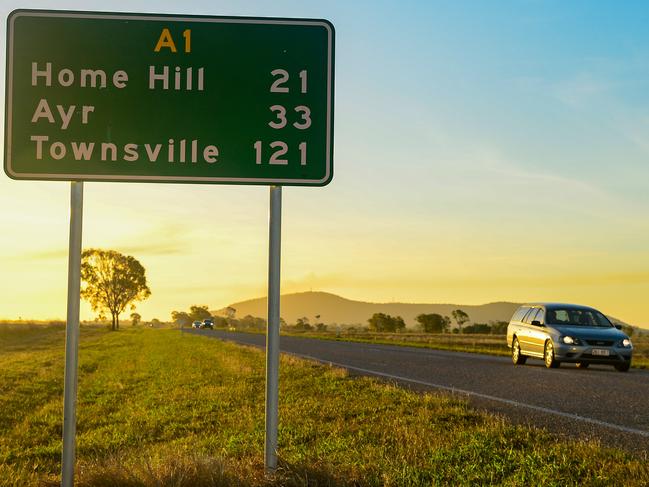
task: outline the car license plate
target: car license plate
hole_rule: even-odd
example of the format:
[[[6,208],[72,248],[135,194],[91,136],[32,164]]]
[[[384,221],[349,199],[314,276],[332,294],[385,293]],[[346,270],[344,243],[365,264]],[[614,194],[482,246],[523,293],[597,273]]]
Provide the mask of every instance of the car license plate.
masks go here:
[[[603,349],[592,349],[592,355],[597,356],[609,356],[610,353],[609,350]]]

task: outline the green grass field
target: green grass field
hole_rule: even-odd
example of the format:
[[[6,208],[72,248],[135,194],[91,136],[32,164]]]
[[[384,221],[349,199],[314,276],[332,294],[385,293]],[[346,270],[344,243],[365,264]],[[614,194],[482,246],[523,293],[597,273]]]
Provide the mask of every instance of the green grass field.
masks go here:
[[[130,328],[116,332],[84,327],[81,335],[78,408],[78,486],[98,486],[349,485],[614,485],[637,486],[649,484],[649,467],[644,460],[588,442],[565,442],[539,430],[506,425],[500,418],[472,411],[465,402],[442,394],[418,394],[369,378],[350,378],[344,371],[293,358],[282,357],[280,383],[279,471],[274,478],[265,478],[263,468],[264,416],[264,352],[170,330]],[[0,486],[56,485],[60,467],[64,341],[63,326],[0,326]]]

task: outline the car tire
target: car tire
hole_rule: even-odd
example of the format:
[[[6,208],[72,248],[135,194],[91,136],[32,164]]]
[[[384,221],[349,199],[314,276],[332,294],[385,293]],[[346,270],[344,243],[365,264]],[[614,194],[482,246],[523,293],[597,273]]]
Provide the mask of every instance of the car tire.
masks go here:
[[[544,349],[544,363],[547,368],[558,368],[560,364],[555,357],[553,344],[551,340],[547,340]]]
[[[625,362],[627,363],[617,364],[615,365],[615,369],[620,372],[627,372],[630,368],[630,362]]]
[[[588,368],[590,364],[586,362],[578,362],[577,364],[576,362],[576,367],[580,369],[584,369]]]
[[[522,365],[526,363],[527,357],[523,355],[521,351],[520,344],[517,338],[515,336],[512,343],[512,361],[514,365]]]

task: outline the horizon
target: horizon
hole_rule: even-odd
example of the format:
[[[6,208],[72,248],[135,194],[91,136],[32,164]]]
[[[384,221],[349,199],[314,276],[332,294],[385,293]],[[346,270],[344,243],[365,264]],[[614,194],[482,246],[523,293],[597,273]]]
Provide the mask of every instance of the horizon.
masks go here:
[[[649,92],[645,89],[649,71],[649,10],[642,4],[499,1],[488,5],[471,1],[319,3],[282,0],[273,3],[190,0],[181,5],[169,1],[116,3],[97,0],[8,0],[0,8],[4,18],[15,8],[29,8],[238,16],[321,18],[332,22],[336,30],[334,179],[323,188],[283,187],[281,295],[316,289],[357,301],[380,303],[473,305],[503,302],[556,301],[589,305],[634,326],[649,328],[649,312],[644,304],[649,293]],[[266,294],[268,235],[268,188],[257,186],[108,183],[85,183],[83,248],[113,249],[138,259],[145,268],[152,297],[136,305],[141,316],[169,321],[171,312],[202,304],[217,309]],[[70,184],[63,182],[13,181],[3,172],[0,178],[0,314],[10,321],[19,317],[42,320],[66,315]],[[82,301],[81,320],[92,320],[96,314]],[[5,92],[5,67],[3,62],[0,83]],[[6,21],[0,34],[6,50]]]
[[[354,303],[381,306],[447,306],[456,307],[459,309],[470,307],[483,307],[493,305],[515,305],[517,306],[525,304],[538,303],[538,301],[523,301],[519,302],[507,301],[495,301],[475,304],[467,303],[418,302],[386,301],[373,301],[357,300],[326,291],[314,290],[307,291],[298,291],[290,293],[282,293],[280,297],[284,298],[307,294],[327,295],[335,298]],[[22,322],[29,323],[61,322],[65,323],[65,319],[60,317],[53,317],[33,319],[27,317],[11,318],[6,318],[0,317],[0,323]],[[213,316],[229,307],[253,302],[263,300],[267,300],[267,296],[258,296],[256,297],[233,302],[221,307],[215,307],[201,303],[193,303],[194,305],[203,306],[207,306]],[[633,324],[617,316],[604,312],[608,317],[625,324],[643,330],[649,330],[649,327]],[[148,322],[154,319],[158,319],[162,322],[171,323],[172,319],[161,319],[157,317],[142,317],[142,322]],[[96,321],[94,317],[80,320],[85,323],[90,323]],[[129,321],[129,317],[120,315],[120,321]],[[175,309],[172,311],[188,311],[188,309]],[[469,319],[468,323],[475,323],[477,320]],[[257,316],[261,318],[266,319],[266,316]],[[574,304],[584,304],[582,303],[571,303]],[[128,314],[125,310],[124,315]]]

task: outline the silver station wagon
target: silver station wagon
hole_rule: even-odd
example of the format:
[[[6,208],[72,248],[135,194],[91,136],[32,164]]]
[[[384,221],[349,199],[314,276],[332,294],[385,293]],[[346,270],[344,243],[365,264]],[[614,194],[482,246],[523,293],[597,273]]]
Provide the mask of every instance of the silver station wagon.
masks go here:
[[[575,363],[580,368],[586,368],[591,364],[606,364],[614,366],[618,371],[625,372],[630,368],[633,346],[628,336],[621,331],[621,325],[614,326],[605,315],[593,308],[571,304],[549,303],[534,303],[521,306],[514,314],[507,328],[507,341],[512,353],[512,360],[515,365],[523,365],[529,356],[543,359],[547,368],[556,368],[563,362]]]

